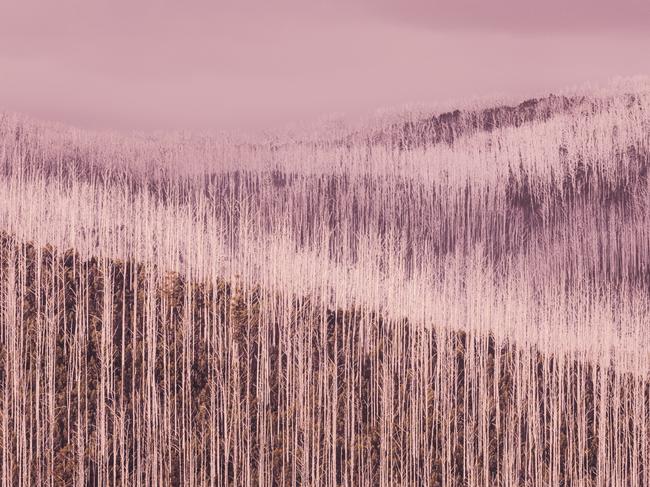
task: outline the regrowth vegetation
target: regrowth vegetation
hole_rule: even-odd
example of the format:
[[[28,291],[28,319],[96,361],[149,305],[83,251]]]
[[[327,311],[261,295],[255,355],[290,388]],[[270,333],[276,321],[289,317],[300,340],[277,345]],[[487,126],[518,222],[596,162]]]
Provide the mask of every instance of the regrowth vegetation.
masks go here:
[[[195,137],[130,138],[80,132],[3,115],[0,125],[0,485],[234,485],[512,485],[647,485],[650,481],[650,190],[650,85],[643,81],[604,90],[530,100],[508,107],[466,109],[325,136],[265,140]]]

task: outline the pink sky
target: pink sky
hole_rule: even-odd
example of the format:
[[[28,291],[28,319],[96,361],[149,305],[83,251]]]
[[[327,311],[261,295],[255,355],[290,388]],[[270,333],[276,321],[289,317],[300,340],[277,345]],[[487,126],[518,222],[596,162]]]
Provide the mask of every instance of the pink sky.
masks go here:
[[[650,74],[650,8],[647,0],[547,0],[543,2],[446,0],[439,2],[416,0],[266,2],[247,0],[236,2],[71,1],[44,2],[10,0],[0,4],[0,109],[24,112],[36,117],[65,122],[84,127],[121,129],[222,128],[260,127],[339,112],[355,113],[412,102],[431,102],[485,95],[538,93],[589,81],[601,82],[615,76]]]

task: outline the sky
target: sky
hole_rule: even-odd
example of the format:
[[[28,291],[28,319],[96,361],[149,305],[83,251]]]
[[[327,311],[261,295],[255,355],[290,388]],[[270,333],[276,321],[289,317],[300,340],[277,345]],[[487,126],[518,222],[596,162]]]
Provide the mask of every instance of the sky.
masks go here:
[[[96,0],[0,0],[0,109],[87,128],[121,130],[229,129],[263,128],[335,114],[367,114],[378,108],[489,96],[539,94],[588,82],[603,82],[617,76],[650,75],[650,3],[646,0],[549,0],[533,2],[518,0],[347,0],[311,1],[277,0],[202,1]]]

